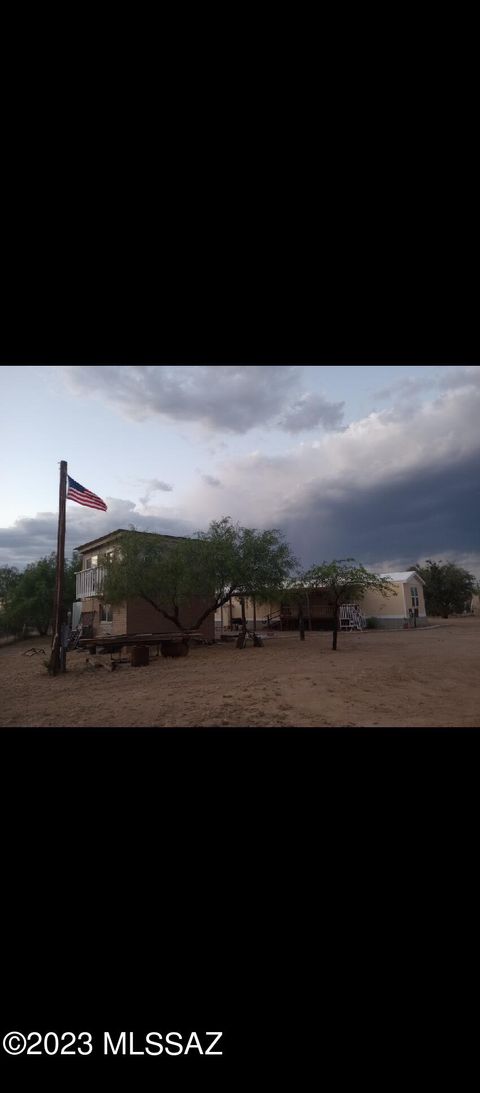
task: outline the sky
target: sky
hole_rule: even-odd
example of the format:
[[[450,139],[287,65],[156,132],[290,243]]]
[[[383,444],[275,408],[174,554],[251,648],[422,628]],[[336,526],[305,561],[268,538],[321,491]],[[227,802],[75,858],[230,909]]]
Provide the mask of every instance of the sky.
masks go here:
[[[395,571],[430,559],[456,561],[480,578],[480,365],[130,365],[62,365],[3,366],[0,370],[0,401],[2,405],[0,495],[0,564],[22,567],[56,549],[59,465],[63,458],[72,477],[107,501],[106,514],[67,501],[66,555],[78,545],[120,527],[187,535],[207,528],[210,521],[226,515],[248,527],[282,529],[302,565],[351,556],[377,572]]]

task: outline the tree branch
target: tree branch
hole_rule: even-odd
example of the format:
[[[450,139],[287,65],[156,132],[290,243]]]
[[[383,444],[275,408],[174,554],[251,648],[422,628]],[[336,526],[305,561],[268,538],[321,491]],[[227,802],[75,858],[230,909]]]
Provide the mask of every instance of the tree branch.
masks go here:
[[[171,614],[157,604],[147,595],[143,592],[140,592],[140,596],[165,618],[173,623],[181,632],[185,632],[186,628],[178,620],[178,605],[175,609],[176,615]]]

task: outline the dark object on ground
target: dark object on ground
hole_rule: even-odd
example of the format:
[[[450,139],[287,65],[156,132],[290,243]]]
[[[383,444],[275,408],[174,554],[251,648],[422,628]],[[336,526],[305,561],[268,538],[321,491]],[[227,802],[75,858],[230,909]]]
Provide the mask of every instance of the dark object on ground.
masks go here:
[[[111,673],[115,670],[117,662],[111,658],[110,660],[106,660],[104,657],[90,654],[86,658],[86,667],[89,669],[103,668]]]
[[[146,666],[149,664],[149,649],[148,645],[136,645],[131,648],[131,667]]]
[[[21,655],[26,656],[26,655],[31,656],[37,654],[42,654],[45,656],[46,654],[44,649],[39,649],[32,647],[29,649],[24,651]]]
[[[167,641],[162,641],[161,646],[161,655],[164,657],[183,657],[188,655],[189,649],[188,642],[186,639],[179,642]]]
[[[262,638],[255,633],[251,633],[247,631],[246,633],[242,632],[238,637],[236,641],[236,647],[243,650],[246,646],[248,639],[252,640],[254,647],[263,647],[263,643]]]

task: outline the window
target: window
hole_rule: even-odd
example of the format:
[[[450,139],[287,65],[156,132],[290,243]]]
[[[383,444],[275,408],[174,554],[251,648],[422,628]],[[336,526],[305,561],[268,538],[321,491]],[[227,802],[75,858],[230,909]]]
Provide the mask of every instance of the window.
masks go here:
[[[419,606],[419,601],[418,590],[414,585],[412,588],[411,586],[411,591],[412,607],[414,608]]]
[[[96,568],[98,565],[98,555],[94,555],[85,558],[85,564],[84,569]]]
[[[100,622],[104,622],[111,623],[113,620],[113,614],[111,605],[100,602],[99,611],[99,618]]]

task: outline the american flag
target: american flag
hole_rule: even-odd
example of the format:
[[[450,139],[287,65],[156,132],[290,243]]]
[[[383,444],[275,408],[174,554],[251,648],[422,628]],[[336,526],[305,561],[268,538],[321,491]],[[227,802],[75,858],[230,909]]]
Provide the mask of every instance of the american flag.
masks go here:
[[[102,499],[80,484],[67,475],[68,480],[66,498],[74,501],[85,506],[107,511],[107,505]]]

